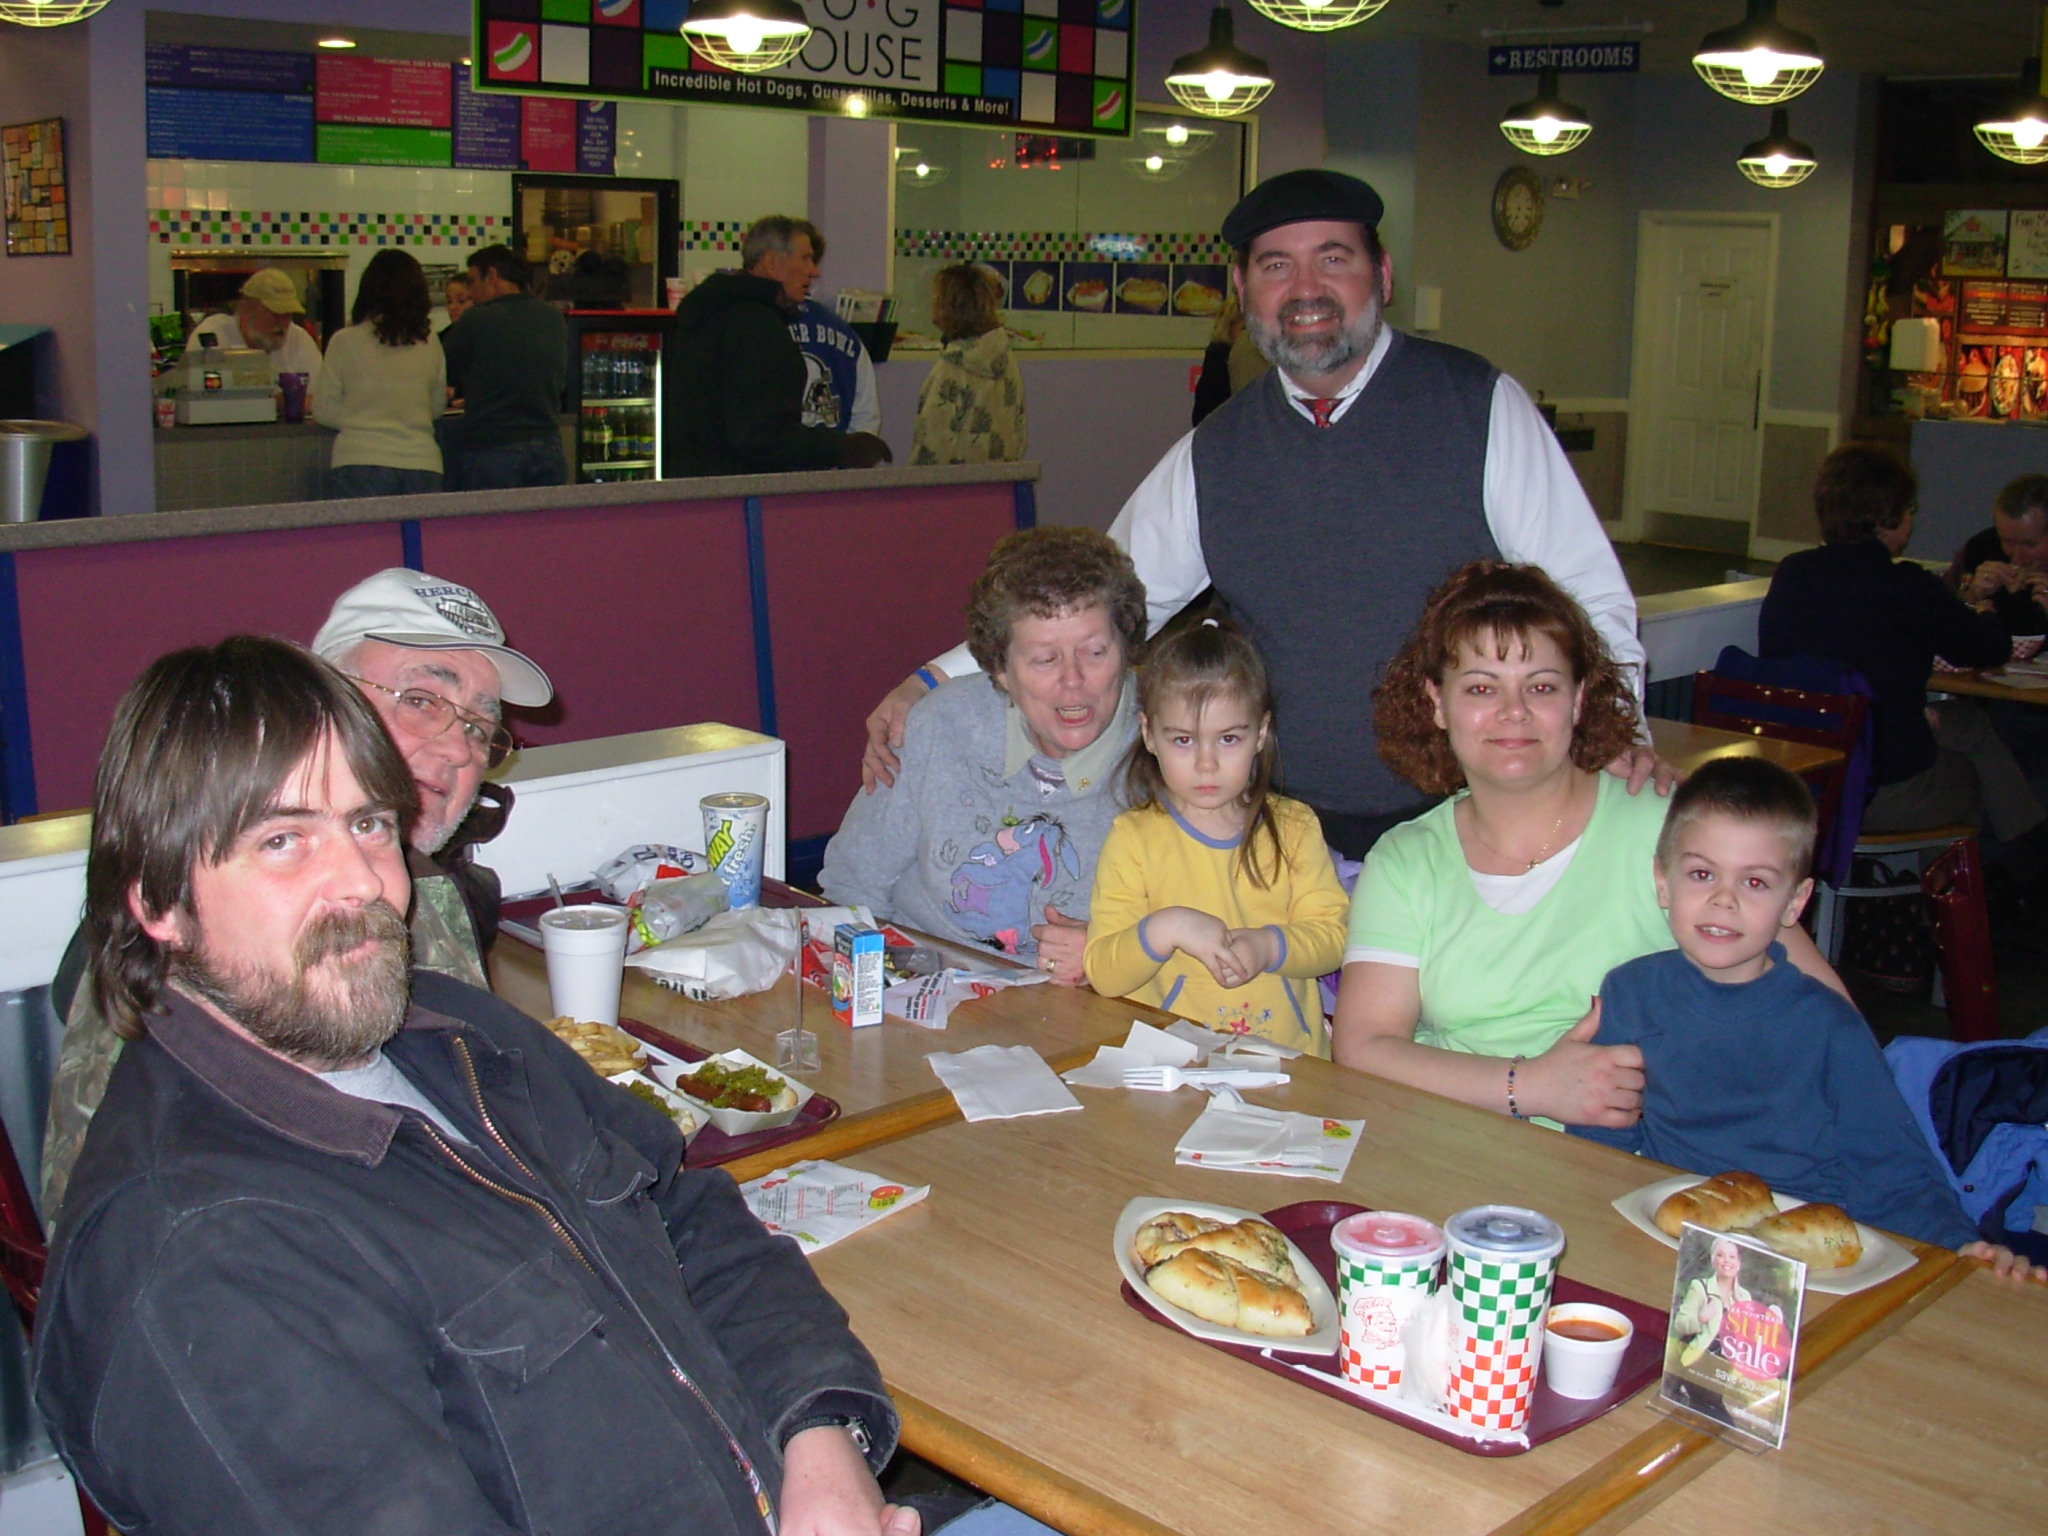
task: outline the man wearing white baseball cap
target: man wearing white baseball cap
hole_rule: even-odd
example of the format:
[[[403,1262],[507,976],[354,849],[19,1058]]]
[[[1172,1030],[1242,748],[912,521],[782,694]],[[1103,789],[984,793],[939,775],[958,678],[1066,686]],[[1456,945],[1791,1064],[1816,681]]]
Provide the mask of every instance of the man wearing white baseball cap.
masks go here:
[[[193,334],[212,332],[221,348],[251,347],[270,354],[274,374],[306,373],[308,397],[317,392],[324,359],[319,346],[310,333],[291,318],[306,313],[295,283],[289,274],[275,267],[260,269],[244,282],[231,315],[211,316],[195,325]]]
[[[512,749],[512,738],[501,723],[502,703],[538,707],[554,697],[550,679],[527,657],[506,645],[503,627],[483,599],[465,585],[404,568],[389,568],[359,583],[338,598],[310,648],[350,677],[375,707],[417,782],[421,810],[409,833],[407,863],[414,884],[409,926],[412,965],[488,989],[483,957],[496,933],[499,890],[496,874],[473,861],[473,848],[501,831],[513,799],[509,788],[482,782]],[[52,987],[53,1003],[67,1019],[51,1094],[43,1157],[42,1213],[46,1229],[54,1225],[71,1170],[123,1043],[93,1004],[93,987],[80,984],[84,955],[75,937]]]

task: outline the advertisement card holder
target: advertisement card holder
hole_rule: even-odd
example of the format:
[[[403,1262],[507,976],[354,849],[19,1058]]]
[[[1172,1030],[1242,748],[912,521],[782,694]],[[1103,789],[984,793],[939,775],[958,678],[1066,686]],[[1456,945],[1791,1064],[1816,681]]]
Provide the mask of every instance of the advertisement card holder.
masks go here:
[[[1717,1233],[1687,1222],[1680,1240],[1663,1374],[1655,1409],[1745,1450],[1756,1453],[1781,1447],[1785,1436],[1807,1266],[1737,1233]]]

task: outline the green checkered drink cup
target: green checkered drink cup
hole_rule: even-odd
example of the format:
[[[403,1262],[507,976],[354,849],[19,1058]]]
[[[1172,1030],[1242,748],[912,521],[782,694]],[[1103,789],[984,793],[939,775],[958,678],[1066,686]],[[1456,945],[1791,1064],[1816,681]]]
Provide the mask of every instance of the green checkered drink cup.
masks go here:
[[[1545,1321],[1558,1257],[1566,1244],[1561,1227],[1549,1218],[1526,1208],[1490,1204],[1460,1212],[1444,1224],[1448,1253],[1447,1277],[1455,1318],[1455,1351],[1446,1411],[1454,1418],[1482,1429],[1518,1432],[1526,1423],[1543,1344]]]
[[[1369,1211],[1345,1218],[1332,1226],[1330,1239],[1336,1265],[1340,1321],[1339,1364],[1344,1378],[1374,1391],[1389,1391],[1401,1386],[1407,1353],[1406,1334],[1412,1321],[1435,1290],[1446,1241],[1440,1227],[1420,1217],[1397,1212]]]

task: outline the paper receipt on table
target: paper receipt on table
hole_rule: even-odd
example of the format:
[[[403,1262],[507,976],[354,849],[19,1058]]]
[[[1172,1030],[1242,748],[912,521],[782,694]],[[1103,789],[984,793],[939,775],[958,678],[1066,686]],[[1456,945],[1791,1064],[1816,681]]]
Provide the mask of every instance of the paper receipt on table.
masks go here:
[[[815,1252],[925,1198],[930,1186],[907,1186],[825,1160],[807,1160],[740,1185],[747,1206],[771,1233],[789,1236],[807,1252]]]

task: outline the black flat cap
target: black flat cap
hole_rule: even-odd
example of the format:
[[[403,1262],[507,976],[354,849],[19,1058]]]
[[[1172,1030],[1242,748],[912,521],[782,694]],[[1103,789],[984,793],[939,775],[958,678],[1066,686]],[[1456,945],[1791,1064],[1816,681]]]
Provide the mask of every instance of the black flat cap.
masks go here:
[[[1364,180],[1325,169],[1305,169],[1284,173],[1265,181],[1239,201],[1223,222],[1221,233],[1227,245],[1241,249],[1258,235],[1282,225],[1310,221],[1352,222],[1376,229],[1385,209],[1380,195]]]

